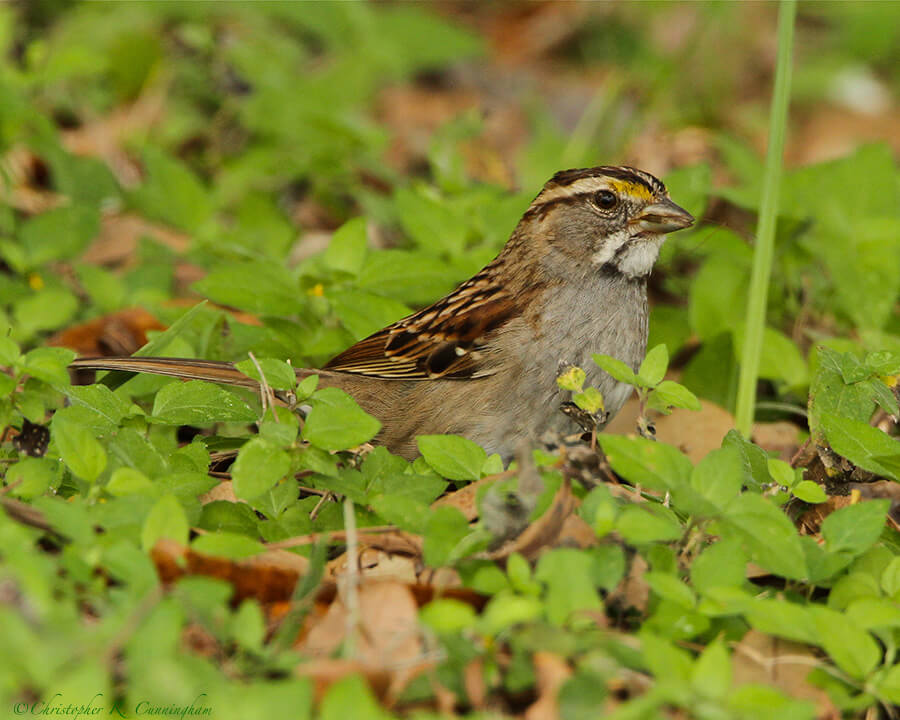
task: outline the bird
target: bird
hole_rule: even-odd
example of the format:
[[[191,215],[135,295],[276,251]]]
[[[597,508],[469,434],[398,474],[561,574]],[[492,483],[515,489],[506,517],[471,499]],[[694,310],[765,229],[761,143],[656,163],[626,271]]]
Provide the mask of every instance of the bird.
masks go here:
[[[647,282],[667,233],[690,227],[695,218],[671,199],[663,182],[649,173],[629,166],[601,166],[556,172],[535,197],[498,255],[481,271],[436,302],[364,338],[328,361],[321,369],[297,369],[298,378],[319,375],[319,386],[336,387],[350,394],[362,408],[382,423],[374,442],[409,460],[417,456],[417,435],[454,434],[468,438],[488,451],[510,459],[522,442],[533,442],[549,431],[570,432],[576,429],[570,416],[560,410],[569,397],[556,383],[561,367],[575,365],[585,369],[587,383],[599,388],[605,402],[604,424],[620,410],[633,388],[614,379],[590,360],[593,352],[614,356],[636,372],[645,354],[648,335]],[[71,365],[74,369],[113,370],[149,373],[257,388],[258,384],[227,362],[178,358],[102,357],[76,359]]]

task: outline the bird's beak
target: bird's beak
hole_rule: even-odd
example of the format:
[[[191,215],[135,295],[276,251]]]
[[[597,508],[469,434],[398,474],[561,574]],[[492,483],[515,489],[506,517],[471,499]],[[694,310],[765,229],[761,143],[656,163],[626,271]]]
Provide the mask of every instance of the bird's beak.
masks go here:
[[[694,222],[694,217],[688,212],[667,198],[661,201],[646,206],[639,215],[632,220],[630,224],[636,227],[638,232],[662,234],[690,227]]]

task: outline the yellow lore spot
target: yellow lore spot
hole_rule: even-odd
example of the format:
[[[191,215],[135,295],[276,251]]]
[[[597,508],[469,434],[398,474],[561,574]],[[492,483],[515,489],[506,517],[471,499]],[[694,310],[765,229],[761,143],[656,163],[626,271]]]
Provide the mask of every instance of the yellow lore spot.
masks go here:
[[[324,287],[322,283],[318,283],[308,290],[308,294],[315,297],[320,297],[324,296]]]
[[[639,198],[646,201],[653,201],[653,194],[645,185],[624,180],[610,179],[608,182],[610,189],[621,195],[626,195]]]
[[[34,290],[40,290],[44,287],[44,283],[42,278],[40,274],[36,273],[31,273],[28,277],[28,283],[30,288]]]

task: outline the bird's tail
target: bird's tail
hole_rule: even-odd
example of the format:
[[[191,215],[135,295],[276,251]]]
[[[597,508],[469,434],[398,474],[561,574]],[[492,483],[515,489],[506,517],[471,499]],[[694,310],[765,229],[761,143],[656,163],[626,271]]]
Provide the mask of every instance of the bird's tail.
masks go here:
[[[127,373],[145,373],[175,377],[188,380],[199,380],[258,389],[259,383],[241,372],[230,362],[180,358],[148,357],[87,357],[74,360],[69,367],[75,370],[103,370]]]

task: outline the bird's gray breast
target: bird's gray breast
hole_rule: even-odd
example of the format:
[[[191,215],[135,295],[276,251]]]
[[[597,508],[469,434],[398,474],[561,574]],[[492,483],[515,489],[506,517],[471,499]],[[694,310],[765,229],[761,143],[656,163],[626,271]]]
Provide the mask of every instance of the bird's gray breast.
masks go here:
[[[540,373],[547,383],[546,404],[556,409],[548,426],[559,429],[571,428],[570,422],[557,410],[560,404],[570,399],[570,394],[556,389],[555,380],[561,363],[576,365],[586,371],[588,384],[597,387],[604,396],[605,407],[611,416],[616,414],[631,394],[632,388],[616,381],[593,362],[592,355],[598,353],[614,356],[636,371],[645,355],[648,329],[648,311],[645,279],[629,279],[617,273],[595,273],[580,286],[562,286],[555,292],[550,292],[545,306],[542,327],[544,335],[542,345],[554,350],[544,361]]]

